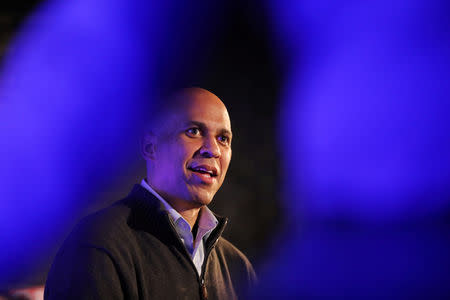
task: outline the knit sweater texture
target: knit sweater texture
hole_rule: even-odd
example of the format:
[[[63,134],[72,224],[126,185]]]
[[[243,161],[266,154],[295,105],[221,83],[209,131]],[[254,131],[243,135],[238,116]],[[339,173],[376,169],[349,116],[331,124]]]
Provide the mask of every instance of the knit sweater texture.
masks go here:
[[[66,240],[56,256],[47,279],[44,296],[45,300],[60,299],[232,299],[242,298],[255,283],[256,277],[252,266],[243,253],[221,236],[227,222],[226,218],[216,216],[219,223],[205,242],[205,259],[202,270],[202,275],[198,273],[187,250],[179,238],[169,217],[162,204],[156,197],[139,185],[135,185],[130,194],[124,199],[107,208],[81,220]]]

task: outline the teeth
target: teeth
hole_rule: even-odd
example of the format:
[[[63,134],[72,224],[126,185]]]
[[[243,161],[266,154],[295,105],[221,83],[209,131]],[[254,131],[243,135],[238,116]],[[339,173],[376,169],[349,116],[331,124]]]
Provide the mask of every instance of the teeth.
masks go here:
[[[213,171],[207,170],[207,169],[203,167],[199,167],[197,168],[191,168],[195,171],[201,171],[207,173],[211,175],[213,175]]]

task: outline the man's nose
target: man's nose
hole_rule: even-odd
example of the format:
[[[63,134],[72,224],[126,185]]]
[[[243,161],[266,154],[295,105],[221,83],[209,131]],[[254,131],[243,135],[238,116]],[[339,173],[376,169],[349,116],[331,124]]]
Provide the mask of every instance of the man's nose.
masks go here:
[[[203,144],[200,150],[200,155],[207,158],[212,158],[212,157],[216,158],[220,156],[220,149],[218,144],[215,138],[207,138],[209,139],[205,139]]]

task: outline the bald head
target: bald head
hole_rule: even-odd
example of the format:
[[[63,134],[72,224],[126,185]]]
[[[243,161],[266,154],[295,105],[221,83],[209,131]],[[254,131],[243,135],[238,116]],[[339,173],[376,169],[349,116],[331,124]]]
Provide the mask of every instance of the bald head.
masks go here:
[[[179,104],[184,105],[189,103],[196,102],[199,104],[204,103],[214,103],[226,109],[223,103],[216,95],[205,89],[197,87],[192,87],[188,88],[184,88],[170,95],[169,99],[175,104]]]
[[[231,157],[231,144],[232,136],[230,120],[226,107],[216,95],[202,88],[186,88],[170,95],[160,106],[151,125],[151,129],[144,139],[143,148],[143,155],[147,162],[147,179],[150,185],[177,209],[187,209],[209,204],[215,194],[220,187],[225,177]]]
[[[168,126],[174,122],[180,112],[182,113],[191,110],[200,109],[206,107],[214,106],[215,108],[219,108],[225,112],[229,122],[229,118],[227,110],[224,104],[216,95],[205,89],[197,87],[191,87],[189,88],[185,88],[172,93],[167,97],[160,101],[154,111],[154,113],[149,123],[149,129],[156,134],[162,133]]]

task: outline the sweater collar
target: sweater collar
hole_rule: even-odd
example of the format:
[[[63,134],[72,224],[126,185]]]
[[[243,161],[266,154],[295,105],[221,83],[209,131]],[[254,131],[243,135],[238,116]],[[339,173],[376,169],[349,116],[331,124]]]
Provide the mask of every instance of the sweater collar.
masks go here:
[[[179,240],[175,227],[169,216],[165,206],[158,198],[139,184],[135,184],[128,196],[124,200],[131,209],[131,213],[128,221],[130,225],[139,230],[143,230],[151,233],[168,243],[180,244],[184,249],[184,247]],[[211,212],[214,215],[218,222],[216,227],[209,236],[205,244],[205,248],[207,249],[215,245],[225,229],[228,219]]]

